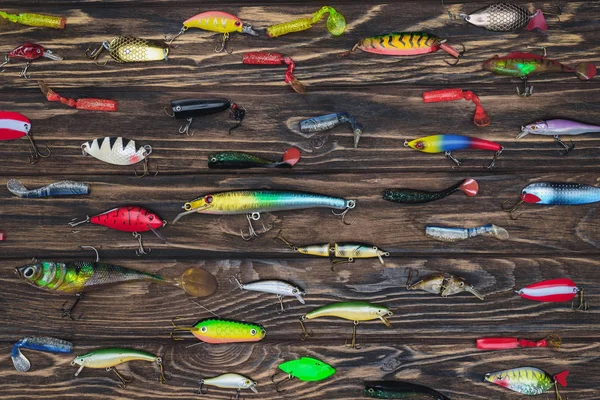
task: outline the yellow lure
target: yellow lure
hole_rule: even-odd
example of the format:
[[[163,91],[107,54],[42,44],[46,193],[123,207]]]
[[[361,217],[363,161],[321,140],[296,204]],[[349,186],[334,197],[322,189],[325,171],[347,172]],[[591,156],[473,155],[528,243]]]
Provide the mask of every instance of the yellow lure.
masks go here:
[[[311,16],[310,18],[303,18],[279,24],[273,25],[267,28],[267,35],[270,37],[278,37],[289,33],[303,31],[311,28],[313,24],[321,20],[324,14],[328,13],[327,26],[328,31],[334,36],[338,36],[344,33],[346,26],[346,22],[344,16],[338,12],[333,7],[325,6]]]
[[[66,24],[66,18],[58,16],[53,16],[30,13],[11,14],[1,11],[0,12],[0,17],[8,20],[14,23],[18,23],[24,25],[38,27],[47,27],[57,29],[64,29]]]

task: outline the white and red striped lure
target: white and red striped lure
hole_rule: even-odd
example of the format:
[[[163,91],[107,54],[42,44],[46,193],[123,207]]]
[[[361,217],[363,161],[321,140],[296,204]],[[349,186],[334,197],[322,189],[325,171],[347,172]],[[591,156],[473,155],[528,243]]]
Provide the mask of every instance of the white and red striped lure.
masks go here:
[[[25,116],[17,112],[4,111],[0,111],[0,140],[15,140],[26,136],[30,141],[32,148],[30,160],[31,163],[35,163],[40,157],[45,158],[50,156],[50,152],[47,148],[47,155],[40,152],[30,132],[31,126],[31,121]]]
[[[574,299],[575,297],[582,289],[577,287],[575,283],[569,279],[565,278],[558,278],[560,279],[555,279],[538,282],[516,291],[520,296],[526,299],[543,302],[566,302]]]

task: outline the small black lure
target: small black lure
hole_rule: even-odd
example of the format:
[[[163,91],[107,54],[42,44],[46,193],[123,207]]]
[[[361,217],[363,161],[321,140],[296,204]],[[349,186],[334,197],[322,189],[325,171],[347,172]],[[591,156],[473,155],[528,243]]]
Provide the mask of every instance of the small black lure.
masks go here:
[[[170,102],[172,114],[167,114],[177,119],[186,119],[188,124],[180,126],[179,133],[190,136],[192,135],[189,130],[194,118],[210,115],[230,110],[234,120],[239,121],[236,125],[229,129],[229,133],[240,126],[245,116],[246,109],[229,100],[217,99],[210,99],[206,100],[200,99],[183,99],[181,100],[175,100]]]

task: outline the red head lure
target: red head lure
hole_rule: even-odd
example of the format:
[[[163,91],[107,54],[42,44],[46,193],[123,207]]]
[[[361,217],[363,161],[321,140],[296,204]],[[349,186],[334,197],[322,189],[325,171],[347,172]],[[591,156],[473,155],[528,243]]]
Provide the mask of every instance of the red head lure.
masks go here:
[[[101,111],[113,112],[117,111],[118,105],[116,101],[104,99],[90,98],[75,99],[63,97],[55,92],[42,81],[38,81],[38,83],[42,92],[46,97],[48,101],[55,102],[59,102],[70,107],[80,110]]]
[[[562,342],[561,338],[555,334],[549,334],[546,338],[536,341],[535,341],[513,337],[492,337],[477,339],[476,344],[478,349],[489,350],[499,350],[532,347],[541,348],[539,347],[558,348],[561,346]]]
[[[576,310],[582,310],[586,311],[590,308],[588,304],[584,299],[584,289],[577,287],[573,281],[567,278],[561,278],[557,279],[547,280],[532,284],[515,292],[523,298],[535,301],[544,302],[565,302],[572,301],[579,294],[580,299],[579,306]]]
[[[451,89],[445,89],[426,92],[423,93],[423,102],[428,103],[445,102],[449,101],[462,100],[472,101],[476,106],[474,118],[474,122],[476,125],[481,127],[488,126],[491,122],[482,105],[478,96],[471,91],[464,91],[459,88],[455,88]]]
[[[58,61],[63,60],[63,58],[55,54],[50,50],[46,49],[39,44],[26,43],[12,50],[9,54],[5,56],[5,61],[0,64],[0,68],[7,64],[12,59],[23,59],[28,61],[18,76],[28,79],[31,77],[26,74],[32,61],[37,59],[43,57]]]
[[[46,145],[47,154],[41,153],[30,132],[31,126],[31,121],[24,115],[16,112],[0,111],[0,141],[5,140],[15,140],[24,137],[28,138],[32,147],[30,161],[33,164],[37,162],[40,158],[46,158],[50,156],[50,152]]]
[[[288,66],[285,74],[285,83],[289,84],[295,92],[303,94],[306,93],[306,87],[299,81],[294,76],[295,63],[290,57],[286,57],[279,53],[257,52],[248,52],[243,54],[243,64],[260,65],[278,65],[285,64]]]

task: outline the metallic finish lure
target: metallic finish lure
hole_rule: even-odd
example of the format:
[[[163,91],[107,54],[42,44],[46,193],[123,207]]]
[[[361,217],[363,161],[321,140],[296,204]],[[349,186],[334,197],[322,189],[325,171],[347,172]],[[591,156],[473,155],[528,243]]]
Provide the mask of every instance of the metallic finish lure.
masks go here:
[[[500,240],[506,240],[509,238],[509,234],[507,230],[494,224],[487,224],[487,225],[471,228],[446,227],[430,226],[426,226],[425,232],[427,237],[444,242],[454,242],[463,240],[480,235],[494,237]]]
[[[10,179],[7,184],[7,187],[10,192],[15,195],[22,198],[38,198],[58,196],[66,196],[85,195],[89,194],[89,185],[85,183],[70,181],[63,181],[57,182],[35,189],[28,190],[18,179]]]
[[[39,44],[26,43],[13,49],[9,54],[5,56],[5,61],[0,64],[0,68],[7,64],[12,59],[24,59],[28,61],[18,76],[28,79],[31,78],[26,74],[32,61],[42,57],[45,57],[57,61],[63,60],[63,58],[55,54],[50,50],[46,49]]]
[[[283,297],[288,296],[296,297],[301,304],[305,304],[305,300],[302,296],[306,296],[306,292],[300,288],[290,283],[279,280],[262,280],[243,284],[235,277],[233,277],[240,290],[254,291],[257,292],[275,294],[280,302],[281,312],[285,311],[283,304]]]
[[[92,98],[86,98],[78,99],[66,98],[56,93],[42,81],[38,81],[38,83],[42,92],[46,97],[48,101],[55,102],[59,102],[70,107],[82,110],[116,112],[118,107],[118,103],[112,100]]]
[[[86,56],[96,62],[103,50],[107,50],[110,56],[115,62],[120,63],[143,62],[168,60],[169,45],[161,41],[122,36],[118,36],[111,41],[104,41],[100,47],[90,51],[91,47],[86,50]]]
[[[213,154],[208,157],[208,167],[214,169],[241,169],[258,167],[267,168],[292,168],[300,159],[301,155],[299,150],[295,148],[290,148],[285,151],[281,160],[279,161],[270,160],[253,154],[242,152],[232,152],[234,151],[222,152]]]
[[[234,343],[245,342],[256,342],[262,340],[266,334],[266,329],[258,324],[244,322],[218,318],[203,319],[199,321],[191,327],[184,327],[176,325],[174,321],[180,318],[177,317],[172,320],[173,329],[170,335],[173,340],[184,340],[175,336],[175,332],[184,331],[190,331],[195,337],[203,342],[214,344]]]
[[[471,178],[468,178],[444,190],[435,192],[422,190],[401,188],[397,189],[386,189],[383,193],[383,199],[389,201],[405,204],[420,204],[442,199],[456,192],[460,191],[469,197],[473,197],[477,195],[479,188],[477,181]]]
[[[187,124],[179,127],[179,133],[193,136],[189,129],[195,118],[214,114],[228,110],[231,110],[231,117],[238,123],[229,129],[229,133],[241,126],[246,110],[229,100],[217,99],[206,100],[202,99],[185,99],[181,100],[174,100],[170,102],[172,114],[168,115],[177,119],[187,119]]]
[[[357,148],[360,137],[363,132],[363,127],[353,116],[346,112],[337,113],[329,114],[300,121],[300,131],[304,133],[309,133],[322,132],[330,130],[341,124],[349,124],[354,134],[354,148]]]
[[[286,390],[281,390],[281,385],[295,378],[305,382],[314,382],[326,379],[333,375],[337,371],[332,366],[320,360],[310,357],[301,357],[300,359],[292,360],[281,363],[278,367],[281,371],[287,375],[286,378],[278,382],[274,381],[276,376],[282,373],[282,372],[278,372],[271,377],[272,382],[275,384],[276,392],[281,393]]]
[[[531,31],[537,28],[545,32],[548,27],[544,16],[541,10],[537,10],[531,15],[527,9],[512,3],[496,3],[477,10],[469,14],[458,14],[461,18],[473,25],[484,28],[491,31],[502,32],[511,32],[527,26],[527,30]]]
[[[336,36],[343,34],[346,28],[346,22],[344,16],[332,7],[328,6],[324,6],[308,18],[303,18],[283,23],[270,26],[266,28],[267,36],[271,38],[281,36],[290,33],[302,31],[306,30],[312,27],[313,24],[321,20],[325,14],[329,14],[327,20],[327,29],[331,35]]]
[[[538,347],[558,348],[561,346],[562,342],[561,338],[555,334],[551,334],[542,340],[534,341],[512,337],[492,337],[477,339],[476,344],[478,349],[487,350],[496,350],[511,349],[531,347]]]
[[[93,141],[85,142],[81,146],[83,156],[89,155],[101,161],[115,165],[132,165],[142,161],[144,162],[144,169],[142,174],[135,173],[137,177],[144,177],[150,175],[149,166],[149,157],[152,152],[152,147],[149,145],[143,145],[138,148],[135,141],[120,137],[106,137],[95,139]],[[154,175],[158,174],[157,171]]]
[[[279,53],[259,52],[248,52],[243,54],[243,63],[253,65],[279,65],[286,64],[287,68],[284,79],[285,83],[289,84],[295,92],[302,94],[306,93],[307,90],[304,84],[297,80],[294,75],[295,63],[290,57],[286,57]]]
[[[445,297],[466,291],[472,294],[481,300],[484,300],[484,296],[479,293],[472,285],[468,285],[464,278],[440,273],[430,275],[411,285],[412,276],[415,270],[410,269],[407,280],[406,287],[409,290],[423,290],[430,293],[438,294],[442,297]]]
[[[30,132],[32,126],[30,120],[24,115],[16,112],[0,111],[0,141],[9,140],[13,140],[25,137],[29,140],[31,146],[29,162],[34,165],[40,158],[46,158],[51,155],[50,151],[46,145],[47,152],[45,154],[40,151]]]
[[[540,120],[530,124],[521,127],[521,131],[516,138],[519,139],[530,133],[545,136],[553,136],[556,141],[565,149],[560,155],[565,155],[576,147],[572,143],[569,145],[560,140],[559,136],[564,135],[578,135],[588,133],[596,133],[600,132],[600,126],[582,123],[577,121],[562,119],[552,119],[548,120]]]
[[[538,395],[555,388],[556,396],[557,400],[561,399],[558,390],[557,383],[566,388],[567,384],[567,378],[569,371],[566,370],[553,376],[540,369],[532,367],[523,367],[495,372],[486,374],[484,380],[498,385],[519,393],[527,395]]]
[[[445,89],[426,92],[423,93],[423,102],[428,103],[445,102],[449,101],[462,100],[472,101],[476,106],[474,117],[474,123],[478,126],[483,127],[489,125],[491,121],[483,108],[479,98],[471,91],[464,91],[459,88],[455,88],[451,89]]]
[[[66,24],[66,17],[44,15],[32,13],[28,13],[10,14],[0,10],[0,17],[8,20],[11,22],[29,26],[38,27],[47,27],[57,29],[64,29]]]
[[[240,391],[244,389],[248,389],[257,394],[258,390],[256,389],[257,383],[251,379],[239,374],[233,373],[227,373],[211,378],[205,378],[200,380],[199,394],[207,394],[209,391],[203,391],[204,386],[211,386],[228,389],[236,389],[236,400],[240,399],[239,398]]]
[[[11,356],[15,369],[20,372],[26,372],[30,369],[31,365],[30,361],[21,353],[20,349],[26,349],[52,353],[68,354],[72,352],[73,344],[67,341],[50,337],[26,337],[21,339],[14,344],[12,348]]]
[[[364,391],[365,396],[373,398],[384,399],[401,399],[411,397],[417,397],[422,396],[437,400],[450,400],[450,398],[440,393],[435,390],[422,385],[401,381],[364,381],[365,388]]]

